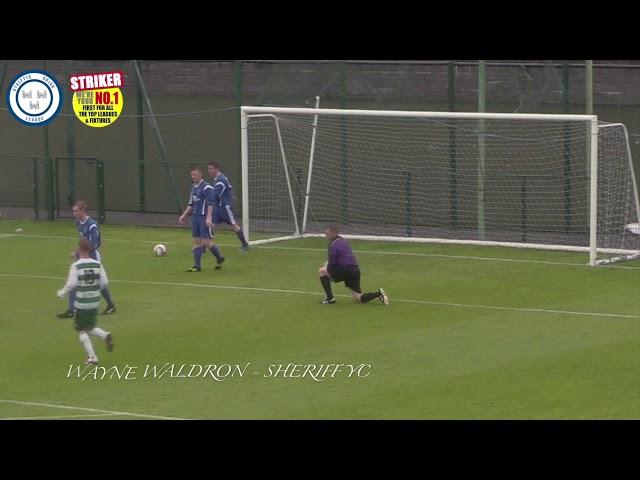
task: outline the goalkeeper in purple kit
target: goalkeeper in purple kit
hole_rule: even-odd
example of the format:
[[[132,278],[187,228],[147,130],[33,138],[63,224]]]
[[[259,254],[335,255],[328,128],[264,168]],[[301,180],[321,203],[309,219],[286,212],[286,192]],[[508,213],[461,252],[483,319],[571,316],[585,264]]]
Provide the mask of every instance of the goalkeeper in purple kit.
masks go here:
[[[377,298],[385,305],[389,305],[389,300],[385,291],[381,287],[374,292],[362,293],[360,285],[360,278],[361,274],[357,261],[353,252],[347,241],[343,238],[339,236],[337,227],[333,226],[328,226],[325,230],[325,236],[329,240],[328,253],[328,261],[319,270],[320,281],[327,296],[319,302],[322,304],[332,304],[336,302],[332,292],[331,281],[338,282],[344,282],[346,287],[350,289],[354,300],[359,303],[366,303]]]

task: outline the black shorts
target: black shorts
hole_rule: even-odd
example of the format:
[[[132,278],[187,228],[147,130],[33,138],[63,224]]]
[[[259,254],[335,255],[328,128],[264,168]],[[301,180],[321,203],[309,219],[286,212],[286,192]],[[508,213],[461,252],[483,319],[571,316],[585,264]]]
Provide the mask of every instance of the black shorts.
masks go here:
[[[331,278],[331,280],[337,283],[344,281],[346,287],[358,293],[361,293],[360,280],[361,273],[359,267],[344,267],[339,266],[335,267],[328,267],[327,270]]]

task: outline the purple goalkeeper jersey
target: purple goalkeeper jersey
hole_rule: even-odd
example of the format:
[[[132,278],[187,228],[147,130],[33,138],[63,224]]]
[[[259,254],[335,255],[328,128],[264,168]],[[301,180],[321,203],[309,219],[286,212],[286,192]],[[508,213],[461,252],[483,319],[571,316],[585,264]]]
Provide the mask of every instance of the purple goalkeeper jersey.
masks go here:
[[[358,265],[354,254],[349,244],[344,238],[338,236],[330,242],[328,249],[328,267],[357,267]]]

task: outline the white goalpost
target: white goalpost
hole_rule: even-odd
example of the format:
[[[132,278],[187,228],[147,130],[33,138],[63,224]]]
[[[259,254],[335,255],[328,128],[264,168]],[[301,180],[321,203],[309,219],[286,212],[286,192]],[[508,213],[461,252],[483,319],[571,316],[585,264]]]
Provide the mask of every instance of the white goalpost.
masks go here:
[[[337,224],[346,238],[392,241],[483,245],[588,252],[591,266],[640,257],[640,237],[638,187],[635,179],[627,130],[622,123],[602,123],[592,115],[516,114],[323,109],[316,97],[316,108],[241,107],[241,122],[243,230],[251,245],[321,235],[326,224]]]

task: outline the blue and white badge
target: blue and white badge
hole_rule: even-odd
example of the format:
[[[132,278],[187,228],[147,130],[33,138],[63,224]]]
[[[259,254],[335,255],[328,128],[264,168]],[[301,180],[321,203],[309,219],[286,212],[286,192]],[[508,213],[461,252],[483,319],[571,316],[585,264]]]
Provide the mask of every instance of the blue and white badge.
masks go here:
[[[46,71],[38,70],[30,70],[21,73],[12,80],[8,86],[6,102],[12,115],[21,123],[31,126],[43,126],[54,120],[60,111],[63,99],[63,93],[57,80]]]

